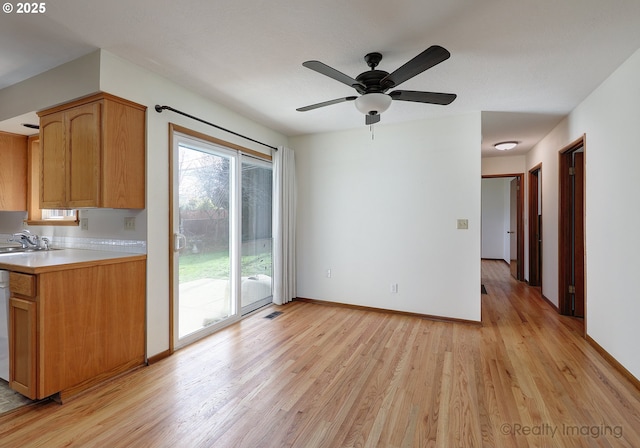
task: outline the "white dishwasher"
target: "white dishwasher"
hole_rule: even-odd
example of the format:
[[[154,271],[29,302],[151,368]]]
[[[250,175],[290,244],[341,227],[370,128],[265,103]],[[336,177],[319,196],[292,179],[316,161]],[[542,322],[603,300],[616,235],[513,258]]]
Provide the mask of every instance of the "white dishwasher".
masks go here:
[[[9,288],[9,271],[0,270],[0,378],[9,381],[9,356],[8,333],[9,298],[10,293]]]

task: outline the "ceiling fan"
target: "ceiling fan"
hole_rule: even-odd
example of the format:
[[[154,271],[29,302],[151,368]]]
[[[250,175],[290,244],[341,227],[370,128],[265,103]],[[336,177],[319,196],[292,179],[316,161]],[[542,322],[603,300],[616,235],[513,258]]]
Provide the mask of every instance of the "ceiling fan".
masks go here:
[[[393,100],[416,102],[443,105],[448,105],[456,99],[456,94],[405,90],[395,90],[389,93],[387,91],[442,62],[450,57],[450,53],[443,47],[435,45],[430,47],[391,73],[376,69],[382,58],[382,54],[377,52],[367,54],[364,59],[371,70],[359,74],[355,79],[321,62],[314,60],[303,62],[303,66],[354,88],[361,96],[348,96],[295,109],[302,112],[348,101],[355,101],[356,108],[365,115],[365,124],[370,125],[380,121],[380,113],[387,110]]]

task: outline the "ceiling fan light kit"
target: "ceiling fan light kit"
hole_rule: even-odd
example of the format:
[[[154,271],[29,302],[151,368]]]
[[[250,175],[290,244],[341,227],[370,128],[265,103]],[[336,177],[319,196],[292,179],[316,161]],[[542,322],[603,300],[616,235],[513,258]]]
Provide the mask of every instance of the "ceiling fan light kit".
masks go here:
[[[367,54],[364,59],[371,70],[362,73],[354,79],[319,61],[306,61],[301,65],[336,80],[353,88],[361,95],[357,97],[351,96],[327,101],[299,108],[296,110],[302,112],[348,101],[355,101],[356,108],[365,115],[365,125],[371,125],[380,121],[380,114],[388,109],[393,100],[416,102],[443,105],[447,105],[456,99],[456,94],[417,91],[397,90],[387,93],[391,89],[449,58],[451,54],[442,47],[435,45],[430,47],[391,73],[376,69],[382,58],[382,54],[377,52]]]
[[[392,99],[389,95],[381,93],[368,93],[356,98],[355,103],[356,108],[362,113],[366,115],[373,115],[381,113],[387,110],[391,104]]]

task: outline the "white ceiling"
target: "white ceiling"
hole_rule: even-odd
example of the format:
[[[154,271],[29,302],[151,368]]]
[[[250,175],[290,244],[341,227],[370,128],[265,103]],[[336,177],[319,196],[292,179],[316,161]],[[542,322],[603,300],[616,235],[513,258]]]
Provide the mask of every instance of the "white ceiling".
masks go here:
[[[179,2],[174,0],[59,0],[47,3],[45,14],[2,13],[0,17],[0,89],[100,48],[160,74],[239,113],[289,136],[364,126],[364,118],[350,102],[306,112],[296,112],[297,107],[356,94],[353,89],[301,66],[303,61],[317,59],[352,77],[368,69],[362,57],[373,50],[384,54],[379,69],[391,72],[434,43],[450,50],[452,58],[402,84],[401,89],[457,93],[458,97],[449,107],[396,101],[382,116],[382,124],[477,111],[483,111],[483,155],[492,155],[490,145],[503,139],[523,142],[517,151],[525,152],[576,106],[640,46],[640,1],[636,0],[300,0],[227,0]],[[8,130],[9,123],[0,123],[0,129]]]

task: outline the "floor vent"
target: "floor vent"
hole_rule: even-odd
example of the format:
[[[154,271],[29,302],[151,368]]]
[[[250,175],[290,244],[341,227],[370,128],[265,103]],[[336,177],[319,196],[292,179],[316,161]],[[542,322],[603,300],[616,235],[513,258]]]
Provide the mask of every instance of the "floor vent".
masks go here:
[[[273,319],[282,314],[284,313],[280,311],[276,311],[271,313],[268,315],[264,318]]]

